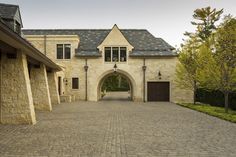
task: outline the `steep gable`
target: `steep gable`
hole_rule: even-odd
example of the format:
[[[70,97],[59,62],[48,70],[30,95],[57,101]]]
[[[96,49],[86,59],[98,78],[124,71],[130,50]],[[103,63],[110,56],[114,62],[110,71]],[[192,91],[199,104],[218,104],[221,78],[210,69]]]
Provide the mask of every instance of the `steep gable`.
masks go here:
[[[128,41],[122,33],[117,26],[118,25],[114,25],[112,29],[103,41],[97,48],[101,51],[102,51],[103,47],[106,46],[116,46],[114,45],[123,46],[127,46],[128,48],[128,49],[132,50],[134,48]]]

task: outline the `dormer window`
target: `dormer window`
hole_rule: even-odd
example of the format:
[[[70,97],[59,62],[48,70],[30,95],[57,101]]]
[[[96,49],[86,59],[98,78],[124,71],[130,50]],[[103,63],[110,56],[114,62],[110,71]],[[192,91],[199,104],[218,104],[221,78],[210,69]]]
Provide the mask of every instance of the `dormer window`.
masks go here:
[[[126,62],[127,58],[127,51],[126,47],[120,47],[120,62]]]
[[[119,60],[119,48],[117,47],[112,47],[112,61],[114,62],[118,62]]]
[[[127,60],[127,48],[125,47],[105,47],[104,56],[105,63],[106,62],[126,62]]]

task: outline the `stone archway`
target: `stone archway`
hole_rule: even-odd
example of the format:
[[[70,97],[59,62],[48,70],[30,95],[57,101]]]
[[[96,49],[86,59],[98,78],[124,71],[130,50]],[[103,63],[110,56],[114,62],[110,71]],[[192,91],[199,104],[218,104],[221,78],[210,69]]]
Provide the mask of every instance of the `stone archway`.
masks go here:
[[[125,71],[117,69],[117,74],[121,75],[124,78],[129,82],[130,90],[131,94],[130,95],[132,101],[136,100],[135,99],[137,89],[136,91],[136,85],[135,81],[131,75]],[[101,89],[104,82],[108,77],[114,74],[114,71],[112,70],[110,70],[105,72],[99,77],[98,81],[99,79],[97,87],[97,100],[100,100],[101,99],[102,95]]]

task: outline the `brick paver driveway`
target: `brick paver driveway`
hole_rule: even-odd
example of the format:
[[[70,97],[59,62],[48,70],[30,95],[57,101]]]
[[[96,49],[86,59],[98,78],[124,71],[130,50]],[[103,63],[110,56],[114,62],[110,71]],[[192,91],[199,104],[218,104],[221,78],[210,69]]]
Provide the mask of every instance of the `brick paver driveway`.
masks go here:
[[[166,156],[216,156],[225,157],[236,156],[236,125],[216,118],[169,103],[142,103],[111,101],[103,101],[99,102],[80,102],[69,104],[62,104],[55,106],[53,112],[37,112],[38,123],[33,126],[24,126],[0,125],[0,157],[11,156],[54,156],[58,157],[65,156],[93,156],[97,157],[101,156],[112,157],[128,156],[133,157]]]

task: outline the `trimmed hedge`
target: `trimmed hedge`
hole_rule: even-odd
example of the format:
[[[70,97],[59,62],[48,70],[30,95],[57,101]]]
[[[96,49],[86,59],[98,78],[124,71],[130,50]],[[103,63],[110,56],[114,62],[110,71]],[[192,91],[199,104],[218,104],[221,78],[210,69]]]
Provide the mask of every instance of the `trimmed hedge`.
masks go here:
[[[224,94],[222,92],[218,91],[208,91],[204,89],[198,89],[197,92],[196,98],[198,102],[199,102],[212,105],[213,106],[224,107]],[[236,110],[236,93],[230,93],[229,96],[229,107],[234,110]]]

